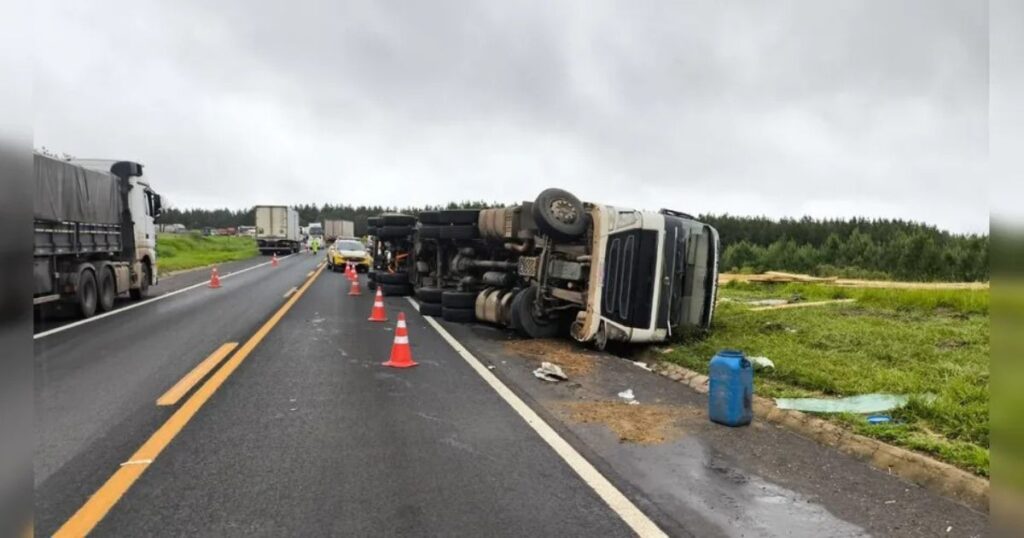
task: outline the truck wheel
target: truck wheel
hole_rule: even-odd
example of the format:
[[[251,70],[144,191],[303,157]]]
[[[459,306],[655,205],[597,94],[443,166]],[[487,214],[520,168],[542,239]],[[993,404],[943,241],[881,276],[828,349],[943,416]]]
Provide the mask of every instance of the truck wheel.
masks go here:
[[[416,218],[410,215],[398,214],[384,214],[379,217],[379,222],[378,227],[385,228],[395,226],[412,226],[416,224]]]
[[[376,281],[383,284],[408,285],[410,281],[408,273],[403,271],[392,273],[382,272],[378,272],[375,277]]]
[[[472,308],[452,308],[442,306],[442,318],[447,321],[458,322],[463,323],[476,321],[475,310]]]
[[[539,319],[534,315],[533,307],[538,295],[538,286],[530,286],[519,293],[511,307],[516,311],[515,317],[518,321],[522,333],[531,338],[549,338],[557,336],[560,331],[560,324],[555,320]]]
[[[97,309],[98,298],[97,289],[97,284],[94,273],[90,270],[86,270],[81,273],[78,285],[77,295],[81,316],[84,318],[88,318],[94,315]]]
[[[371,291],[376,291],[377,287],[377,282],[374,280],[370,279],[367,283],[367,288]]]
[[[441,288],[429,287],[420,287],[416,289],[416,298],[422,303],[442,304],[442,299],[443,291]]]
[[[385,226],[378,228],[378,232],[377,237],[384,239],[399,239],[409,237],[413,232],[414,228],[409,225],[397,225],[393,226],[389,225],[385,225]]]
[[[437,225],[422,225],[418,228],[417,232],[420,238],[424,238],[435,239],[440,237],[440,231],[442,227]]]
[[[576,239],[586,231],[587,223],[587,217],[582,202],[572,194],[561,189],[549,188],[540,193],[533,205],[532,211],[535,222],[541,232],[553,239],[566,241]]]
[[[436,317],[443,317],[443,308],[440,304],[434,303],[428,303],[424,302],[419,304],[419,310],[420,314],[427,316]]]
[[[150,278],[151,270],[147,264],[143,263],[142,266],[142,272],[140,286],[138,289],[131,289],[129,293],[132,299],[137,300],[143,299],[147,296],[151,277]]]
[[[452,291],[443,291],[441,299],[441,303],[445,308],[466,309],[475,310],[475,304],[478,292]]]
[[[411,294],[412,290],[411,285],[407,283],[405,284],[389,284],[381,283],[378,284],[384,296],[406,296]]]
[[[455,225],[451,226],[440,226],[440,236],[442,239],[467,240],[478,238],[480,236],[478,228],[476,226],[468,225]]]
[[[444,210],[439,212],[439,224],[453,224],[458,225],[477,224],[480,211],[479,209],[465,209],[461,210]]]
[[[378,227],[374,226],[368,226],[366,230],[366,235],[371,236],[375,236],[377,235],[379,230]]]
[[[98,303],[98,307],[100,311],[105,312],[112,310],[114,306],[116,294],[116,288],[113,274],[109,268],[104,268],[100,271],[98,287],[99,292]]]

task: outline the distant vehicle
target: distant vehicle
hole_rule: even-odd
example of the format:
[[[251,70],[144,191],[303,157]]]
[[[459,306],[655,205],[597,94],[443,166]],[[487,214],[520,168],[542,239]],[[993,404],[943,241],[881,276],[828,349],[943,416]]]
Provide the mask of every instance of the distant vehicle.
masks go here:
[[[243,236],[255,237],[256,233],[256,226],[238,226],[238,235]]]
[[[370,275],[385,295],[417,294],[421,313],[454,321],[484,321],[510,327],[531,338],[552,337],[566,330],[575,339],[603,349],[611,341],[636,343],[664,341],[676,334],[709,329],[715,304],[720,249],[717,230],[686,214],[664,209],[658,212],[642,211],[594,203],[584,203],[562,189],[546,189],[534,201],[503,208],[432,211],[423,212],[417,217],[389,213],[369,219],[377,263]]]
[[[286,206],[265,206],[255,206],[255,234],[258,248],[262,254],[267,255],[274,253],[294,253],[299,251],[301,246],[301,239],[298,212]]]
[[[116,296],[127,293],[136,300],[146,297],[150,286],[158,283],[155,218],[161,214],[161,200],[143,176],[143,165],[131,161],[83,160],[62,161],[35,153],[34,160],[35,177],[33,262],[34,306],[58,301],[77,305],[80,316],[87,318],[98,312],[113,309]]]
[[[334,241],[328,249],[327,254],[327,264],[329,269],[337,272],[343,270],[346,264],[350,263],[355,265],[357,272],[367,272],[373,266],[373,259],[367,250],[365,245],[357,239],[353,237],[343,237]]]
[[[354,225],[354,221],[336,219],[324,220],[323,234],[325,240],[330,243],[339,238],[355,237]]]
[[[157,224],[157,231],[161,233],[183,233],[187,232],[187,228],[182,224]]]

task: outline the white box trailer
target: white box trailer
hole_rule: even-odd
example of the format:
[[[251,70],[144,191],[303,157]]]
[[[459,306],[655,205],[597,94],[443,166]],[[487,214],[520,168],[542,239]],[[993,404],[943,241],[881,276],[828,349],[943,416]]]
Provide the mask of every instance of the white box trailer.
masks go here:
[[[332,219],[324,221],[324,238],[328,243],[343,237],[348,238],[355,237],[354,226],[354,222],[349,220]]]
[[[282,253],[294,253],[299,251],[301,246],[301,233],[298,212],[294,209],[284,206],[266,206],[255,206],[255,220],[257,245],[261,254]]]

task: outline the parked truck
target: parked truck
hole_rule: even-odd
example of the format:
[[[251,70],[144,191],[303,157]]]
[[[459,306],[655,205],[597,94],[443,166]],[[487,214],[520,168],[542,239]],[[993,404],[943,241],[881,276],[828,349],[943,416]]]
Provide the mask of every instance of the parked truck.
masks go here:
[[[286,206],[277,206],[266,205],[255,207],[255,235],[258,248],[261,254],[268,255],[274,253],[295,253],[300,250],[302,237],[300,229],[298,212],[294,209]]]
[[[325,241],[329,244],[340,238],[355,238],[354,221],[335,219],[324,220],[323,232]]]
[[[34,154],[35,185],[33,254],[34,306],[57,302],[75,305],[81,317],[90,317],[98,311],[110,311],[114,306],[116,297],[126,293],[136,300],[146,297],[150,286],[158,283],[155,220],[161,213],[161,200],[143,176],[143,166],[137,162],[83,159],[67,161]]]
[[[510,327],[531,338],[551,337],[567,331],[576,340],[605,348],[609,342],[659,342],[684,332],[699,332],[709,329],[715,304],[719,255],[718,231],[684,213],[664,209],[653,213],[595,203],[584,203],[562,189],[546,189],[533,201],[502,208],[420,212],[417,219],[407,215],[384,214],[371,221],[378,260],[389,260],[387,266],[380,262],[371,275],[384,294],[399,295],[413,292],[418,297],[421,313],[454,321],[483,321]]]

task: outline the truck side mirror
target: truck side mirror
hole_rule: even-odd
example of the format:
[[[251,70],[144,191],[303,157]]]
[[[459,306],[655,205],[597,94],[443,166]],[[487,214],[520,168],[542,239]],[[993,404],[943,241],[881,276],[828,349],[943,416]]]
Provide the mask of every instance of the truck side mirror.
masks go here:
[[[162,213],[162,205],[161,196],[154,193],[152,196],[153,212],[152,210],[154,219],[159,217]]]

